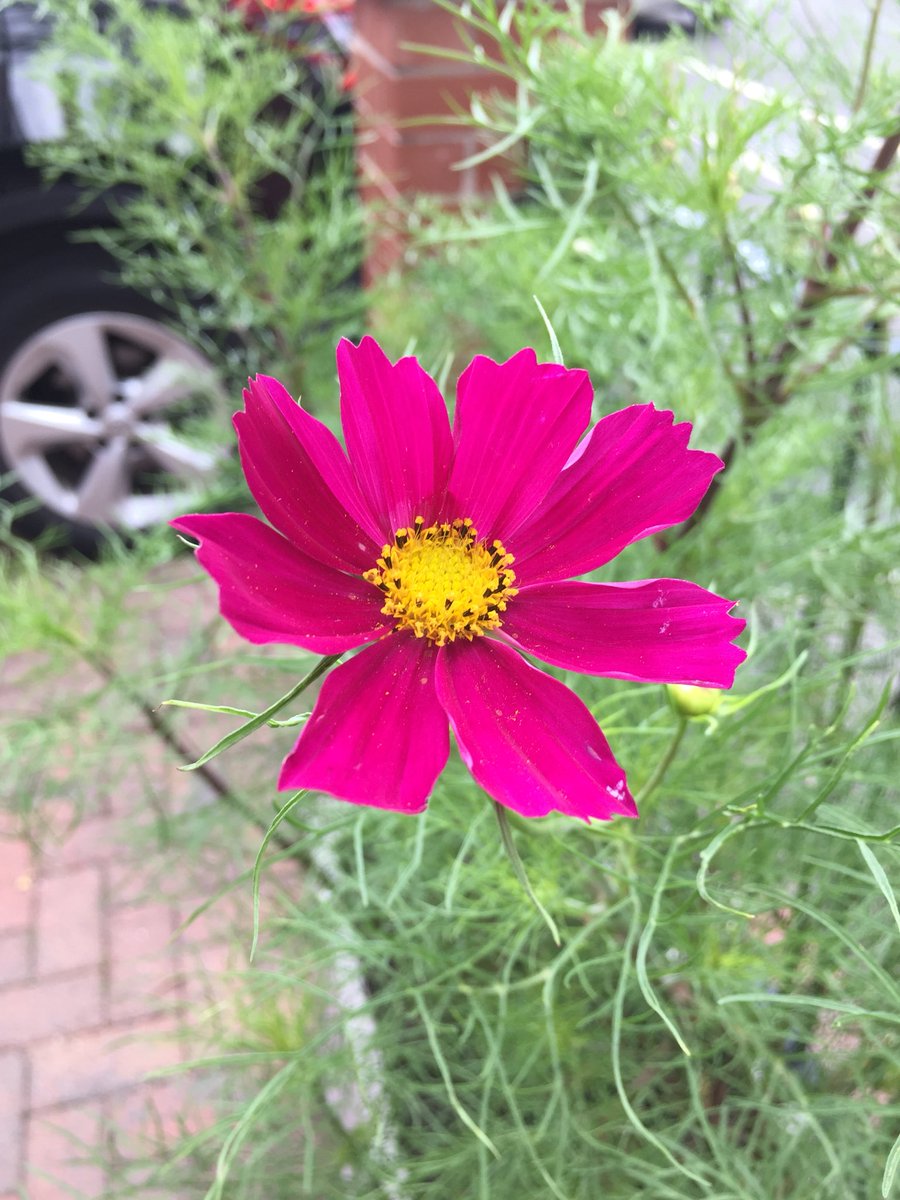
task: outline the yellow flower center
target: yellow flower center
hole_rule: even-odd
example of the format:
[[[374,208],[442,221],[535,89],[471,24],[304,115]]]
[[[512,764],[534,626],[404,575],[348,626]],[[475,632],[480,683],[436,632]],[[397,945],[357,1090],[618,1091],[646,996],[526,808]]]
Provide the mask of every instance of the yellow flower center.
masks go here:
[[[386,599],[381,612],[396,619],[398,629],[410,629],[417,638],[426,637],[440,647],[460,637],[470,641],[501,625],[501,615],[509,599],[517,594],[514,572],[510,569],[513,559],[499,541],[480,542],[470,519],[425,527],[423,518],[417,517],[412,527],[398,529],[392,545],[384,545],[376,567],[364,573],[363,578],[380,589]]]

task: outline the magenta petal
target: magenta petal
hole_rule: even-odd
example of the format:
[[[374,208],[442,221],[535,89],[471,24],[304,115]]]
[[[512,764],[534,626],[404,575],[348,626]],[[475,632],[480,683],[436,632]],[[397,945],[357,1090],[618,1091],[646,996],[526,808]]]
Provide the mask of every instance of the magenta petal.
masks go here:
[[[497,801],[527,817],[543,816],[554,810],[587,820],[609,818],[617,814],[635,816],[637,812],[621,767],[617,764],[600,729],[584,704],[566,686],[528,664],[519,654],[485,637],[472,643],[454,642],[439,651],[436,675],[437,695],[448,715],[463,758],[476,781]]]
[[[735,670],[746,654],[731,642],[742,632],[746,622],[727,615],[734,603],[691,583],[670,578],[619,584],[568,582],[535,585],[521,589],[504,616],[502,632],[524,650],[553,665],[580,672],[646,682],[689,684],[726,689],[733,684]]]
[[[429,642],[399,633],[368,648],[328,674],[314,709],[297,744],[284,763],[278,785],[280,789],[303,788],[323,790],[350,802],[410,813],[422,811],[437,778],[447,761],[449,746],[447,718],[437,700],[434,683],[434,646]]]
[[[275,642],[296,645],[321,654],[337,653],[357,647],[384,635],[393,624],[380,614],[381,595],[370,583],[328,567],[295,549],[284,537],[250,515],[229,513],[212,515],[188,515],[171,522],[176,529],[200,541],[197,558],[220,587],[220,611],[239,634],[254,644]]]
[[[543,500],[591,418],[592,390],[588,373],[551,364],[538,364],[533,349],[524,349],[501,364],[482,356],[475,357],[458,382],[454,429],[456,452],[450,479],[448,515],[471,518],[482,537],[506,539]]]
[[[342,422],[349,456],[370,509],[380,522],[383,540],[390,540],[398,529],[408,525],[420,514],[428,525],[437,519],[445,492],[453,446],[445,404],[434,382],[413,357],[405,358],[392,365],[374,339],[365,336],[358,347],[343,339],[337,349],[337,361],[340,384]]]
[[[383,543],[379,529],[366,510],[351,468],[339,443],[327,427],[304,411],[277,381],[260,375],[244,391],[245,411],[235,415],[234,422],[238,434],[242,464],[249,487],[266,518],[303,552],[326,564],[360,573],[374,564]]]
[[[602,418],[576,451],[533,518],[512,537],[505,538],[506,549],[515,555],[515,569],[519,584],[563,579],[592,570],[613,558],[629,543],[685,520],[693,513],[714,475],[723,465],[715,454],[688,449],[691,424],[673,425],[673,414],[647,405],[630,407]]]

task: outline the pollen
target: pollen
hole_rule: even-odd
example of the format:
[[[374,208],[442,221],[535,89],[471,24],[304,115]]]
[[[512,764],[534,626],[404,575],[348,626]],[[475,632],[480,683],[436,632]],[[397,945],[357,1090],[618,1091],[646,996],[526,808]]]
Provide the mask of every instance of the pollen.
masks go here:
[[[417,517],[412,526],[396,530],[393,545],[384,545],[376,566],[362,576],[380,590],[385,598],[381,613],[394,618],[399,630],[408,629],[418,638],[427,638],[440,647],[460,637],[469,641],[499,627],[509,600],[517,594],[512,558],[499,541],[482,542],[470,518],[425,527],[423,517]]]

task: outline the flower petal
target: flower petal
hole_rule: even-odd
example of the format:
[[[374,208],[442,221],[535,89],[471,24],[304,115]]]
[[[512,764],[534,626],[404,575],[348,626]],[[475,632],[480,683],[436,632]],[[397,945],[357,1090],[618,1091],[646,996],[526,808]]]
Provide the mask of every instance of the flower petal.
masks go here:
[[[515,556],[515,570],[519,584],[563,579],[592,570],[608,561],[632,542],[687,519],[693,513],[715,473],[724,465],[715,454],[688,449],[691,424],[673,424],[673,413],[646,406],[632,406],[601,419],[576,450],[534,517],[513,536],[504,538],[506,549]]]
[[[360,573],[374,564],[383,543],[379,528],[368,513],[349,464],[337,439],[324,425],[302,409],[277,380],[258,375],[244,391],[245,411],[235,415],[234,422],[238,435],[242,465],[250,489],[266,518],[303,552],[325,564]]]
[[[358,348],[344,338],[336,349],[340,383],[342,421],[348,454],[370,509],[379,522],[383,540],[390,540],[399,528],[409,525],[417,515],[422,515],[427,526],[437,519],[445,491],[452,452],[452,444],[446,407],[435,383],[414,358],[409,357],[392,364],[372,337],[363,338]]]
[[[324,655],[355,648],[384,635],[394,624],[379,613],[382,601],[379,591],[360,578],[341,573],[296,550],[284,537],[250,515],[228,513],[211,515],[188,515],[171,522],[176,529],[200,540],[197,558],[220,587],[220,611],[240,635],[255,644],[271,642],[296,645]]]
[[[323,790],[348,801],[409,813],[422,811],[437,778],[447,761],[449,746],[447,718],[437,700],[434,685],[434,646],[429,642],[399,633],[368,648],[327,675],[314,710],[294,750],[284,762],[278,789],[307,788]]]
[[[503,620],[503,633],[526,652],[556,666],[585,673],[646,682],[693,684],[704,687],[727,688],[733,684],[735,670],[746,654],[731,641],[742,632],[746,622],[727,615],[734,603],[691,583],[671,578],[618,584],[567,582],[525,586],[510,604]]]
[[[457,447],[450,479],[448,516],[471,517],[482,538],[500,537],[504,541],[543,500],[591,418],[592,390],[587,372],[537,362],[534,350],[526,348],[501,364],[481,355],[475,358],[459,379],[453,435]]]
[[[528,664],[519,654],[486,637],[470,643],[454,642],[439,651],[436,675],[437,694],[448,715],[463,758],[477,782],[496,800],[526,817],[543,816],[554,810],[587,820],[609,818],[616,814],[637,815],[622,768],[617,764],[600,729],[584,704],[566,686]]]

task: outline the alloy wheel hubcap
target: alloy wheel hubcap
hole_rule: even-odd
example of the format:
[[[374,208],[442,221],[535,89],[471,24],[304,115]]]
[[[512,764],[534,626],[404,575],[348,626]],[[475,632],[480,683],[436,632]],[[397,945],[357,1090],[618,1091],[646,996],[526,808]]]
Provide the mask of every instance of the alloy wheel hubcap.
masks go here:
[[[0,447],[4,461],[31,495],[55,514],[83,524],[130,530],[146,529],[186,509],[212,480],[223,456],[197,438],[197,424],[222,399],[210,363],[183,339],[157,321],[122,313],[90,312],[51,323],[23,343],[0,374]]]

